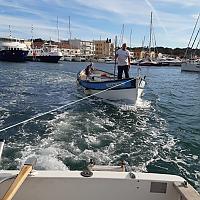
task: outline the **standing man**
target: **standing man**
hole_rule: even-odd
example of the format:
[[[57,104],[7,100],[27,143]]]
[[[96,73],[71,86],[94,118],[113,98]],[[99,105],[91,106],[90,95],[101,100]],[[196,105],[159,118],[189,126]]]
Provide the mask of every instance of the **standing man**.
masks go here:
[[[123,44],[121,49],[117,50],[116,54],[116,58],[118,61],[118,79],[122,79],[122,78],[123,70],[125,74],[125,78],[129,78],[130,61],[130,52],[126,49],[127,47],[125,42],[124,44]]]

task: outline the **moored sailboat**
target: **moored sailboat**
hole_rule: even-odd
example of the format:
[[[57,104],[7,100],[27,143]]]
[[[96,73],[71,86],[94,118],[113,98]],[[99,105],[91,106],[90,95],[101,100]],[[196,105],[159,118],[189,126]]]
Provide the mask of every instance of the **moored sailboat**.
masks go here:
[[[183,71],[194,72],[200,72],[200,62],[199,61],[195,61],[193,62],[189,62],[182,64],[181,70]]]
[[[183,71],[196,72],[200,72],[200,61],[197,59],[195,59],[195,54],[197,49],[198,49],[200,42],[200,38],[196,46],[196,48],[194,52],[192,52],[192,50],[197,39],[199,35],[200,31],[200,27],[199,27],[195,37],[191,46],[190,48],[190,44],[192,40],[194,34],[197,26],[199,22],[200,16],[200,14],[199,14],[194,27],[193,30],[192,34],[189,41],[188,46],[186,50],[185,55],[186,62],[182,64],[181,70]],[[191,58],[187,59],[189,56],[187,55],[190,55],[190,57]],[[191,52],[188,51],[190,50]]]

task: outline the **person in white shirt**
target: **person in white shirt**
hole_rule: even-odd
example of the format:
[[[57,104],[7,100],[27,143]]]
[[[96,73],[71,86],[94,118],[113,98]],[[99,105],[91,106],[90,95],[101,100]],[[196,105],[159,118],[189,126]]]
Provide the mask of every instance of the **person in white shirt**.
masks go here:
[[[126,48],[126,46],[127,48],[126,43],[124,43],[121,48],[122,49],[117,50],[116,54],[116,58],[118,61],[118,79],[122,79],[122,78],[123,70],[125,74],[125,78],[129,78],[130,61],[130,53]]]

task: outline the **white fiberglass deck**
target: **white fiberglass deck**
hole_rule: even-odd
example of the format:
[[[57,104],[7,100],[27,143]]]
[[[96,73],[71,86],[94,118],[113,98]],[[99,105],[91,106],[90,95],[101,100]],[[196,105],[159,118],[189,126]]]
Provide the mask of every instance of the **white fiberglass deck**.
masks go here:
[[[90,177],[83,177],[80,171],[36,171],[30,176],[29,176],[15,196],[13,200],[67,200],[65,199],[74,200],[137,200],[180,200],[180,195],[174,184],[175,182],[181,185],[185,180],[179,176],[141,173],[135,173],[121,172],[93,171],[93,175]],[[7,180],[0,184],[0,200],[6,191],[13,180]],[[16,175],[19,171],[0,171],[0,181],[5,178],[11,176]]]

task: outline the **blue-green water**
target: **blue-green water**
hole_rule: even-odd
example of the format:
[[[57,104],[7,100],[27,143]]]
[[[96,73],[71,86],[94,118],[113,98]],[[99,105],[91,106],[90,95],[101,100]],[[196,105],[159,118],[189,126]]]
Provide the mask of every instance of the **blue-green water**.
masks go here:
[[[73,105],[61,110],[32,121],[25,124],[0,133],[1,136],[7,140],[3,154],[3,158],[0,169],[16,169],[28,156],[34,156],[38,157],[36,169],[82,169],[89,158],[94,158],[97,164],[118,164],[123,158],[133,170],[174,174],[181,175],[200,191],[200,74],[194,73],[187,73],[181,72],[180,68],[171,67],[159,68],[142,68],[142,74],[146,75],[147,83],[143,99],[139,104],[136,110],[130,110],[108,104],[99,100],[89,99]],[[61,62],[57,64],[34,63],[30,62],[24,63],[12,63],[0,62],[0,129],[27,119],[37,114],[51,110],[75,100],[80,99],[84,96],[81,91],[77,89],[76,78],[76,73],[87,63],[77,63]],[[105,70],[112,71],[113,65],[108,65],[98,64],[97,66]],[[132,67],[131,72],[132,76],[136,74],[136,67]]]

